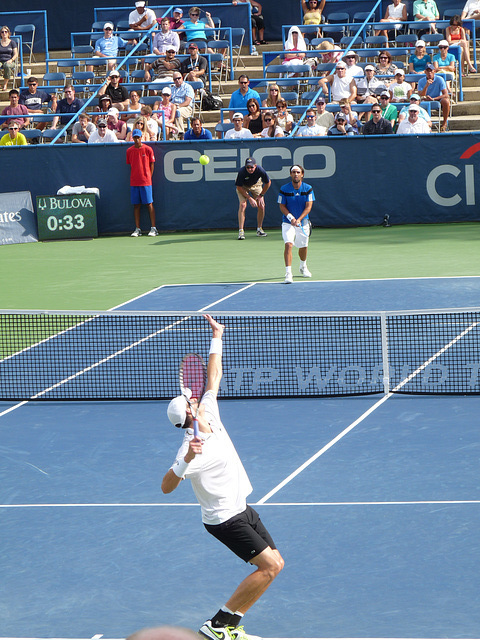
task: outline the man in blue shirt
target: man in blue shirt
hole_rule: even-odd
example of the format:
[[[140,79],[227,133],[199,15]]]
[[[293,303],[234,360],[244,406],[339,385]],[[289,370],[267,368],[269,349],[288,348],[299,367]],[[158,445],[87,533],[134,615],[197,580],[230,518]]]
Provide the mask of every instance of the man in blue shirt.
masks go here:
[[[196,117],[191,120],[191,129],[186,131],[184,136],[184,140],[209,140],[213,139],[212,133],[208,130],[202,127],[202,123],[200,118]]]
[[[308,230],[310,225],[309,217],[315,198],[312,186],[303,182],[304,170],[300,165],[293,165],[290,170],[291,182],[281,187],[278,198],[278,204],[283,215],[282,226],[282,236],[285,244],[284,255],[286,273],[284,283],[289,284],[293,282],[292,269],[292,249],[294,245],[299,249],[300,267],[301,276],[308,277],[312,276],[306,265],[309,236]]]
[[[56,129],[59,118],[62,127],[71,120],[71,115],[78,112],[84,104],[83,100],[75,98],[75,90],[73,86],[67,85],[64,90],[65,98],[58,102],[56,110],[56,114],[68,114],[62,117],[55,115],[52,122],[52,129]],[[73,128],[73,123],[71,123],[70,128]]]
[[[232,93],[229,105],[230,113],[230,120],[232,119],[234,112],[240,112],[244,114],[249,113],[246,106],[249,99],[253,98],[257,100],[260,107],[261,105],[261,101],[258,92],[249,88],[249,83],[250,81],[247,75],[243,74],[239,77],[239,89]]]
[[[94,57],[99,57],[112,58],[108,60],[108,71],[113,70],[116,66],[116,59],[118,56],[118,50],[120,46],[124,48],[127,44],[127,42],[121,38],[113,35],[113,24],[109,22],[104,24],[104,37],[99,39],[96,43]],[[93,71],[93,66],[88,65],[87,68],[88,71]]]
[[[417,91],[422,101],[436,101],[440,102],[443,119],[441,131],[445,132],[447,128],[447,124],[450,111],[450,100],[445,81],[441,75],[436,75],[434,64],[428,63],[425,69],[425,76],[419,79],[417,87]]]
[[[57,106],[57,99],[55,94],[48,93],[42,90],[38,90],[38,82],[37,78],[32,76],[27,79],[28,89],[20,91],[19,104],[23,104],[27,109],[30,114],[43,114],[43,104],[51,102],[51,107],[52,111],[55,111]],[[45,122],[38,122],[33,119],[36,128],[42,130],[44,129],[47,123]]]
[[[185,128],[184,118],[190,118],[193,113],[194,91],[191,85],[184,81],[180,71],[174,71],[173,76],[174,85],[171,96],[171,102],[177,106],[176,116],[175,117],[177,126],[179,130],[179,137],[183,140]]]

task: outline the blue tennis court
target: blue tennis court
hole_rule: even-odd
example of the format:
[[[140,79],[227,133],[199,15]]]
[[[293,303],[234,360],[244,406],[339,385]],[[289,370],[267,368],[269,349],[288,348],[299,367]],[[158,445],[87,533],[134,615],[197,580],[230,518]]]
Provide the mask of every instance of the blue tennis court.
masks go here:
[[[480,638],[480,610],[478,603],[480,564],[479,395],[376,395],[339,398],[249,399],[220,401],[221,414],[255,489],[250,499],[271,532],[285,560],[285,569],[244,619],[247,633],[273,638]],[[1,558],[0,638],[122,638],[141,627],[172,623],[197,629],[227,598],[250,569],[205,532],[189,482],[165,497],[159,486],[180,445],[181,434],[169,425],[165,412],[167,401],[77,402],[0,402],[2,551]],[[147,311],[267,312],[405,310],[478,307],[480,277],[342,282],[301,282],[289,287],[276,283],[162,287],[123,305],[121,309]]]

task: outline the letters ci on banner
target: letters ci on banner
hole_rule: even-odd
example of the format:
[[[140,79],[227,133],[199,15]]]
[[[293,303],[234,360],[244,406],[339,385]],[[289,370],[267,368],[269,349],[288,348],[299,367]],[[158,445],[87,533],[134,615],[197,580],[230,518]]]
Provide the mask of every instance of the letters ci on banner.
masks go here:
[[[31,193],[27,191],[13,192],[0,194],[0,244],[14,244],[38,241],[36,218],[33,208]]]

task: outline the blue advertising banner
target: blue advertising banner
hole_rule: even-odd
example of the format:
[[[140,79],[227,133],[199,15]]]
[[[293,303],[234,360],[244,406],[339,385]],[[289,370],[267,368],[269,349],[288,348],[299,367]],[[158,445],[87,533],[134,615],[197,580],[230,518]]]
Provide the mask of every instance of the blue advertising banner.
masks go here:
[[[462,134],[431,134],[420,136],[393,136],[333,138],[257,139],[246,141],[215,141],[151,143],[156,159],[153,177],[154,202],[159,230],[236,229],[238,202],[234,183],[238,171],[250,154],[266,170],[273,183],[266,195],[265,227],[280,227],[281,218],[277,200],[280,187],[289,181],[289,169],[294,163],[305,167],[305,180],[314,187],[316,199],[311,217],[316,227],[350,227],[382,224],[385,214],[393,224],[476,221],[480,219],[480,133]],[[129,168],[125,161],[128,144],[111,145],[57,145],[50,147],[39,145],[26,148],[12,147],[6,153],[22,153],[22,172],[13,160],[2,167],[0,189],[23,189],[27,183],[34,196],[57,192],[63,185],[79,183],[100,188],[101,198],[96,202],[99,234],[132,232],[133,228],[133,208],[130,203]],[[255,224],[255,211],[247,207],[247,228]],[[198,162],[203,153],[211,158],[205,167]],[[148,228],[148,213],[142,211],[142,226]]]
[[[18,191],[20,192],[0,193],[0,245],[33,242],[38,242],[37,231],[36,217],[33,209],[31,193],[28,191]]]

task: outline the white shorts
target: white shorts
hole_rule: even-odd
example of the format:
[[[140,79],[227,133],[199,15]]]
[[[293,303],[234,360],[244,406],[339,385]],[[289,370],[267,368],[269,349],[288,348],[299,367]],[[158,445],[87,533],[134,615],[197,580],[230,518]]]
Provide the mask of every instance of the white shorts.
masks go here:
[[[305,235],[301,228],[291,225],[293,224],[282,222],[282,236],[285,243],[290,243],[297,248],[303,248],[308,246],[309,237]]]

